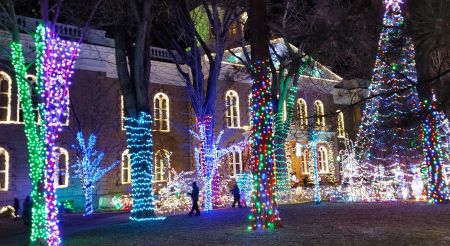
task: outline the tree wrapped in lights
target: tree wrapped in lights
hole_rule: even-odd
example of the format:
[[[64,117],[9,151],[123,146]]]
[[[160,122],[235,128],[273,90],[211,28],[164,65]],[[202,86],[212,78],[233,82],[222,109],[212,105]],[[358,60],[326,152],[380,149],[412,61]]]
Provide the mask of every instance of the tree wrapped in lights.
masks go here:
[[[37,27],[37,32],[41,39],[36,39],[37,47],[44,45],[44,51],[41,60],[37,62],[37,68],[38,74],[42,74],[44,83],[43,85],[44,89],[40,94],[44,100],[44,112],[43,117],[46,123],[45,141],[46,147],[46,173],[45,180],[47,221],[48,225],[48,245],[60,245],[60,236],[57,213],[58,213],[55,183],[57,156],[57,149],[56,142],[62,130],[63,120],[67,118],[67,111],[69,100],[69,90],[70,80],[74,71],[74,62],[79,53],[79,44],[77,43],[60,39],[51,29],[42,24]]]
[[[219,186],[218,173],[217,173],[220,162],[223,157],[232,152],[241,151],[248,143],[244,141],[226,148],[219,148],[219,145],[224,132],[223,130],[218,134],[217,139],[213,140],[212,146],[201,144],[207,142],[207,125],[202,124],[198,124],[199,129],[197,130],[200,134],[192,130],[190,132],[200,143],[200,149],[195,148],[195,154],[196,168],[198,175],[202,178],[204,197],[204,210],[207,211],[212,210],[213,206],[213,199],[220,200],[220,197],[213,198],[213,186],[217,187],[216,195],[220,195]],[[216,183],[213,182],[216,177]]]
[[[345,149],[340,150],[339,155],[341,165],[342,189],[346,194],[345,198],[344,196],[345,201],[355,202],[356,201],[367,198],[367,194],[363,185],[362,180],[361,172],[359,163],[356,156],[355,147],[352,141],[347,137],[344,140]]]
[[[93,190],[97,181],[101,179],[101,177],[113,168],[119,162],[117,161],[102,169],[100,165],[104,157],[104,153],[96,150],[95,147],[97,139],[95,135],[91,133],[89,136],[87,143],[85,140],[82,132],[77,132],[77,141],[78,145],[76,148],[78,154],[77,159],[73,166],[75,170],[76,177],[79,178],[81,183],[83,192],[85,196],[85,210],[84,217],[92,214],[94,210],[93,203]]]
[[[416,82],[415,51],[410,39],[405,33],[406,29],[401,10],[402,0],[384,0],[385,11],[377,55],[371,84],[369,88],[371,98],[366,104],[357,139],[356,145],[364,178],[372,183],[376,181],[375,177],[378,166],[384,168],[386,172],[386,179],[393,181],[395,177],[395,172],[402,171],[407,182],[411,182],[410,166],[419,164],[422,160],[418,133],[420,125],[414,119],[418,112],[419,104],[417,92],[412,85]]]
[[[320,183],[318,172],[317,150],[317,141],[319,133],[320,132],[316,131],[312,126],[311,131],[311,140],[310,142],[312,154],[313,173],[312,177],[314,182],[314,198],[315,204],[320,204],[321,202],[320,185],[319,181]]]
[[[31,241],[44,240],[47,238],[47,229],[44,192],[46,151],[45,148],[45,122],[41,120],[41,124],[36,124],[35,120],[37,116],[32,103],[31,96],[32,90],[35,90],[37,95],[41,95],[43,88],[42,76],[38,76],[34,87],[31,86],[26,79],[27,71],[23,49],[17,32],[17,36],[13,33],[13,40],[11,44],[11,52],[12,62],[15,72],[19,99],[23,114],[25,134],[27,139],[30,167],[30,175],[32,183],[32,188],[31,197],[33,201],[32,214]],[[36,47],[37,57],[41,56],[45,46],[41,45]],[[40,115],[43,115],[43,108],[40,103],[39,108]],[[34,38],[39,38],[38,33]],[[37,60],[39,65],[40,59]]]
[[[444,122],[445,116],[438,112],[436,99],[433,95],[431,101],[424,100],[420,105],[423,120],[422,125],[422,140],[424,144],[423,148],[427,170],[428,182],[428,192],[429,202],[437,204],[437,203],[441,203],[449,199],[448,194],[448,189],[446,186],[444,175],[444,155],[441,144],[441,133],[439,128]]]

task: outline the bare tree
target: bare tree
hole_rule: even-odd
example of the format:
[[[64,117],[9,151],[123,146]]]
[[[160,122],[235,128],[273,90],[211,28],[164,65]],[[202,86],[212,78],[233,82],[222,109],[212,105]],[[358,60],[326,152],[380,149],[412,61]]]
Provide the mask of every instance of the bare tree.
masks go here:
[[[179,1],[166,1],[166,9],[170,10],[166,15],[170,28],[165,28],[165,35],[160,39],[169,44],[172,49],[177,51],[172,53],[177,69],[184,81],[196,118],[196,133],[199,137],[199,144],[202,175],[205,186],[205,210],[212,210],[212,180],[217,173],[218,157],[215,153],[213,146],[217,145],[214,132],[215,106],[218,80],[221,71],[223,54],[226,47],[230,28],[234,20],[238,18],[243,9],[240,7],[240,1],[236,0],[214,1],[191,1],[187,0]],[[171,27],[170,23],[175,23]]]

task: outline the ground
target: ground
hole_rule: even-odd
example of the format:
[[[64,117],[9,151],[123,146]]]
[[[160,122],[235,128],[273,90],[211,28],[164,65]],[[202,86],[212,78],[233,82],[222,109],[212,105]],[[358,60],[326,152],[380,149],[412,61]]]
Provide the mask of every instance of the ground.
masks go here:
[[[146,222],[129,222],[127,213],[109,213],[97,214],[90,218],[84,218],[77,214],[65,215],[62,222],[62,231],[65,245],[172,245],[176,246],[191,245],[347,245],[450,245],[450,204],[436,205],[431,205],[423,203],[369,203],[354,204],[324,203],[320,205],[306,204],[280,205],[280,213],[284,227],[270,232],[246,232],[245,227],[249,210],[245,208],[223,209],[203,214],[199,217],[189,217],[185,215],[168,216],[166,220]],[[0,221],[0,245],[25,245],[27,241],[27,231],[21,222],[12,222],[3,218]]]

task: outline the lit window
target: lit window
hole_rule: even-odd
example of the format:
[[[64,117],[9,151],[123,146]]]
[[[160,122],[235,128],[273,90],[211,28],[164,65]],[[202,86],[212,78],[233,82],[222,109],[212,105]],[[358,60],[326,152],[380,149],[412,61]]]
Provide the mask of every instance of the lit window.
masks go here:
[[[230,90],[226,92],[226,119],[227,127],[230,128],[236,128],[240,127],[239,112],[239,98],[237,92],[233,90]]]
[[[10,122],[11,112],[11,85],[12,85],[10,76],[6,73],[2,71],[0,71],[0,123],[3,122]]]
[[[169,132],[170,130],[169,108],[169,99],[167,95],[163,93],[157,93],[154,97],[154,130],[164,132]]]
[[[156,182],[167,181],[168,177],[168,171],[170,167],[170,159],[171,153],[164,149],[162,150],[158,150],[155,154],[155,169],[154,182]]]
[[[9,180],[9,155],[7,151],[5,149],[1,148],[0,149],[0,190],[2,191],[6,191],[8,190]]]
[[[31,100],[35,118],[35,122],[39,122],[40,120],[39,108],[38,107],[39,102],[39,98],[36,92],[35,83],[36,85],[36,76],[32,75],[27,75],[26,78],[28,80],[31,91]],[[17,110],[17,122],[22,123],[24,122],[24,118],[23,111],[21,105],[20,100],[18,97]]]
[[[301,98],[297,100],[298,114],[298,118],[300,125],[301,126],[303,127],[308,125],[308,118],[307,105],[305,100]]]
[[[129,150],[127,149],[122,153],[121,166],[121,180],[122,184],[130,184],[131,182],[131,159],[129,154]]]
[[[318,127],[325,127],[325,123],[324,108],[323,103],[319,100],[317,100],[314,105],[315,106],[314,110],[315,116],[315,126]]]
[[[67,151],[63,148],[59,147],[60,148],[56,148],[56,156],[55,177],[55,187],[57,188],[61,188],[68,187],[69,175],[69,156]]]
[[[327,149],[323,146],[322,146],[318,148],[317,157],[318,169],[319,173],[328,173],[329,171],[327,153]]]
[[[282,117],[283,121],[286,121],[287,117],[287,113],[286,102],[285,100],[283,103],[283,112],[281,113],[283,113]]]
[[[306,149],[305,148],[302,152],[301,159],[300,157],[302,172],[304,174],[309,174],[309,169],[308,165],[309,159],[309,151]]]
[[[234,151],[236,152],[231,152],[228,157],[229,158],[229,162],[230,168],[232,175],[231,177],[235,178],[237,174],[241,174],[243,171],[242,156],[242,152],[240,151]]]
[[[337,118],[337,133],[338,137],[343,138],[345,137],[344,119],[344,115],[342,111],[338,111]]]

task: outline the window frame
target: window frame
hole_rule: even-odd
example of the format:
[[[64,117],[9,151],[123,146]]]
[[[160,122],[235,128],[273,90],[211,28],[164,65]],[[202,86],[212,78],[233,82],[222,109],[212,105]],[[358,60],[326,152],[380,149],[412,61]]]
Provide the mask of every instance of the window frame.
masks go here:
[[[318,154],[317,152],[318,157],[319,157],[317,161],[318,163],[318,172],[321,173],[330,173],[328,158],[328,151],[326,147],[324,146],[320,146],[317,150]],[[325,168],[322,168],[323,167]]]
[[[315,127],[323,128],[326,126],[325,123],[325,118],[324,113],[325,115],[324,105],[322,101],[320,100],[316,100],[314,104],[315,122]]]
[[[6,114],[6,120],[4,121],[0,120],[0,124],[4,124],[11,123],[11,115],[12,109],[11,105],[12,99],[12,80],[8,73],[4,72],[5,71],[0,71],[0,77],[4,78],[5,81],[7,81],[7,89],[6,93],[0,91],[0,95],[5,93],[7,97]],[[1,85],[1,80],[0,82],[0,87]],[[3,106],[0,107],[4,108]]]
[[[171,152],[165,149],[160,149],[155,152],[154,161],[154,175],[153,183],[161,182],[165,182],[171,179],[168,174],[169,174],[168,171],[170,167],[170,162]],[[166,164],[165,160],[166,158],[167,162]]]
[[[153,100],[153,118],[154,116],[153,125],[153,130],[161,132],[170,132],[170,102],[169,98],[167,94],[162,92],[159,92],[154,95]],[[163,101],[166,100],[166,108],[163,107],[164,104]],[[164,122],[166,122],[167,129],[164,129]],[[166,118],[162,117],[164,116],[164,112],[166,112]],[[157,109],[159,111],[158,114],[157,114],[156,113]],[[156,118],[157,115],[160,117]],[[159,125],[157,123],[158,121]]]
[[[122,152],[121,159],[121,184],[130,184],[132,183],[131,176],[131,156],[128,149],[126,149],[126,150]],[[127,181],[124,181],[124,170],[128,170],[127,175]],[[126,168],[124,168],[125,156],[127,159],[127,161]]]
[[[8,191],[9,187],[9,180],[10,162],[10,156],[8,152],[5,148],[0,147],[0,157],[2,154],[5,158],[5,168],[4,170],[0,169],[0,173],[4,173],[5,175],[5,187],[1,187],[0,185],[0,191]]]
[[[240,114],[239,101],[239,97],[238,93],[234,90],[228,90],[225,94],[225,117],[227,128],[240,128]],[[236,103],[235,105],[231,105],[232,99],[234,98]],[[234,107],[236,110],[236,115],[234,115]],[[235,118],[236,122],[233,122]],[[231,103],[229,105],[228,101],[229,102]]]
[[[231,166],[232,174],[229,176],[232,178],[236,178],[237,174],[242,174],[243,172],[243,166],[242,151],[233,151],[228,154],[229,165]],[[237,172],[237,167],[239,164],[239,172]]]
[[[337,113],[337,130],[336,128],[337,133],[337,137],[340,138],[345,138],[345,128],[344,115],[342,111],[338,110]]]
[[[302,98],[299,98],[297,101],[298,115],[298,119],[301,127],[305,127],[309,125],[308,122],[308,109],[306,101]],[[304,112],[304,116],[303,114]]]

